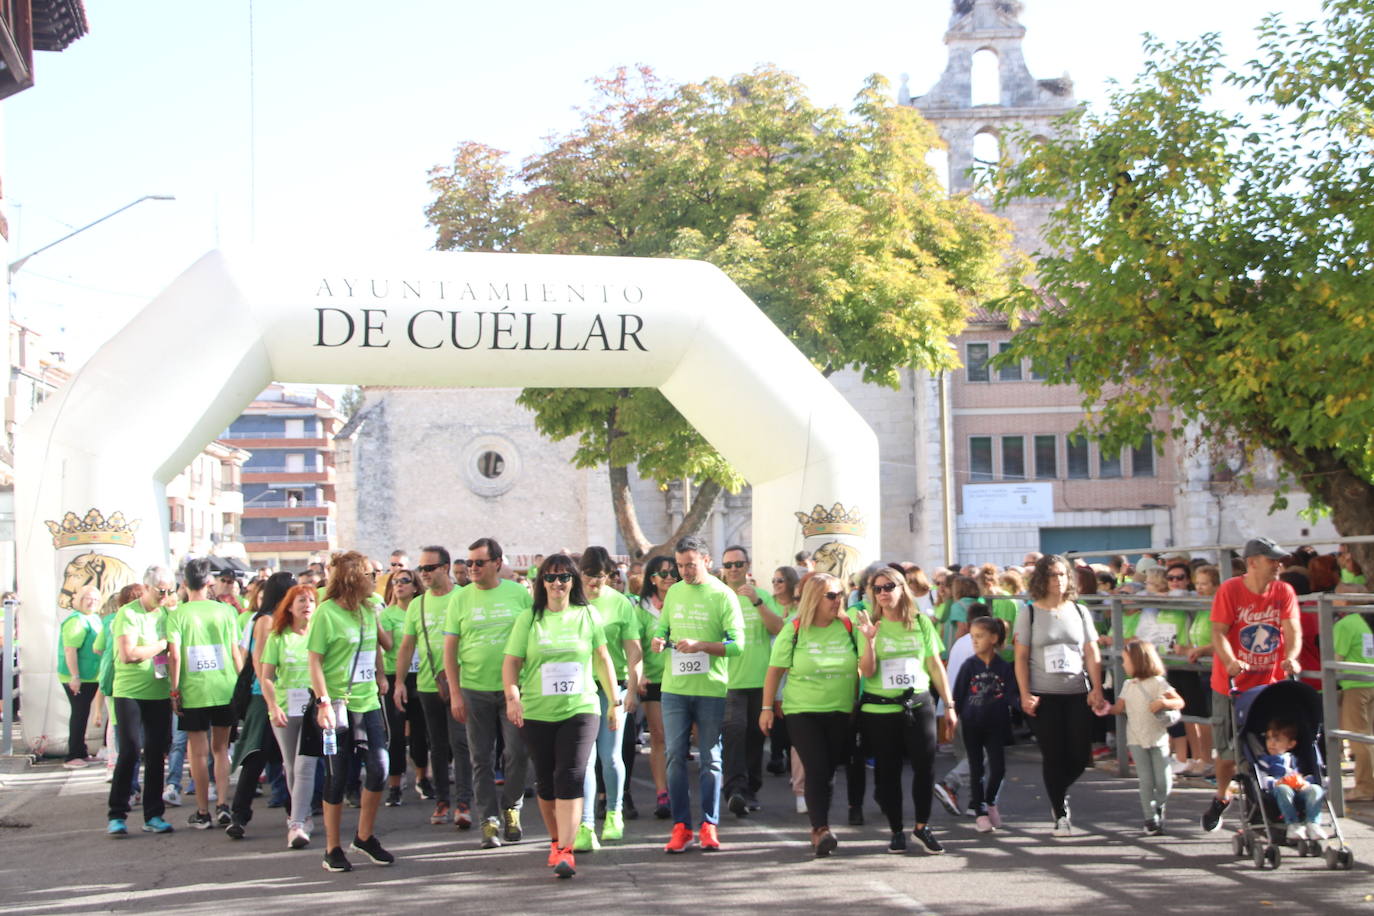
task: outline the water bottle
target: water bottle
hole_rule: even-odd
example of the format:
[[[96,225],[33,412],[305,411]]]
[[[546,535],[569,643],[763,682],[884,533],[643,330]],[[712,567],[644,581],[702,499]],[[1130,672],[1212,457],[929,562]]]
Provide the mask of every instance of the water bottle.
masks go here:
[[[337,754],[337,741],[336,730],[332,728],[324,729],[322,737],[323,750],[324,756],[333,756]]]

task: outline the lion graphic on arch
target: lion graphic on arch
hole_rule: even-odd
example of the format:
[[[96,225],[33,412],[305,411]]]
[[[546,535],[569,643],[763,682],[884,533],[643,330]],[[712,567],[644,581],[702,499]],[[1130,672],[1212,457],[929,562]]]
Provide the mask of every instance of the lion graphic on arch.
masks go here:
[[[103,602],[127,585],[137,581],[134,571],[128,564],[118,558],[95,552],[80,554],[67,563],[63,575],[63,583],[58,595],[58,608],[72,609],[75,595],[82,588],[89,585],[98,588]]]

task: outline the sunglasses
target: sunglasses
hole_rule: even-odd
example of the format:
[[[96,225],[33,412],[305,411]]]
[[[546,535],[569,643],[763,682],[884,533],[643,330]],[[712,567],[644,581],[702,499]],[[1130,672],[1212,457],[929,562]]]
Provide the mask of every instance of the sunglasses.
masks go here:
[[[499,564],[502,561],[498,558],[491,559],[472,559],[468,561],[468,565],[479,569],[490,563],[495,563]]]
[[[834,600],[838,599],[843,596],[844,593],[835,591],[833,592],[826,592],[822,596],[829,600]]]
[[[391,562],[390,565],[393,568],[403,568],[405,564],[398,562]]]
[[[875,585],[871,586],[874,592],[886,593],[893,592],[898,586],[894,583],[886,583],[888,584]]]
[[[174,594],[176,590],[174,588],[170,589],[154,588],[155,593],[161,597],[166,597]]]
[[[413,580],[410,578],[397,578],[392,581],[396,585],[413,585]]]
[[[748,565],[746,561],[731,561],[722,563],[724,569],[734,569],[743,568]]]
[[[417,570],[423,573],[428,573],[445,568],[447,564],[443,563],[434,563],[432,564],[422,564],[417,566]]]
[[[1184,575],[1169,575],[1165,577],[1167,581],[1187,581],[1188,576]]]
[[[775,578],[771,580],[772,584],[776,585],[787,584],[787,580],[779,578]]]
[[[574,574],[566,572],[560,573],[545,573],[542,577],[543,581],[548,584],[552,584],[556,582],[565,584],[571,582],[574,577]]]
[[[660,578],[669,578],[674,579],[679,578],[677,573],[669,569],[657,571],[652,574],[652,576]]]

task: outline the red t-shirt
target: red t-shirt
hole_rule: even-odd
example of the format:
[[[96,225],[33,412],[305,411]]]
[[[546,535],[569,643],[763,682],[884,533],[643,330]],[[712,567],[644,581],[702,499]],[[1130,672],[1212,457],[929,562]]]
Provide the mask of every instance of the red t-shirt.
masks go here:
[[[1249,665],[1251,669],[1235,677],[1237,689],[1241,691],[1282,680],[1284,676],[1281,663],[1285,655],[1281,620],[1299,618],[1296,595],[1292,587],[1281,580],[1273,581],[1262,595],[1253,592],[1246,585],[1243,577],[1238,576],[1223,583],[1214,596],[1211,614],[1212,623],[1228,625],[1227,640],[1235,657]],[[1228,675],[1221,656],[1214,655],[1211,685],[1213,690],[1223,695],[1229,692]]]

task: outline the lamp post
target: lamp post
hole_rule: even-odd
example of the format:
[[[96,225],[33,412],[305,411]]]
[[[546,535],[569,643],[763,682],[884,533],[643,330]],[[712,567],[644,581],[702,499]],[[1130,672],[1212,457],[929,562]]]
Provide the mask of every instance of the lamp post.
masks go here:
[[[55,240],[10,262],[8,266],[8,275],[11,280],[30,258],[59,244],[147,200],[159,200],[168,201],[175,200],[174,195],[145,195],[85,225],[78,228]]]

